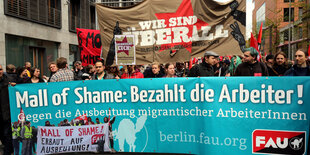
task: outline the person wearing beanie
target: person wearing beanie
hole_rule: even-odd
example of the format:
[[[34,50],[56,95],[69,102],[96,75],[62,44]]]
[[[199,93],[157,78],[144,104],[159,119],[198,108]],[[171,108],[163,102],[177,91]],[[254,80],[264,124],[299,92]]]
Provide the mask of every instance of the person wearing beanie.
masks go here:
[[[204,55],[204,60],[203,62],[199,64],[194,66],[191,68],[188,76],[191,77],[199,77],[214,76],[215,74],[214,70],[212,66],[216,64],[217,61],[215,60],[220,56],[216,53],[211,51],[206,51]]]
[[[259,54],[257,50],[255,48],[251,47],[249,48],[245,48],[244,51],[244,62],[239,65],[236,69],[234,76],[268,76],[268,70],[265,64],[257,61],[258,54]]]
[[[266,58],[266,63],[267,67],[272,67],[272,66],[274,63],[273,58],[274,60],[274,55],[267,55]]]

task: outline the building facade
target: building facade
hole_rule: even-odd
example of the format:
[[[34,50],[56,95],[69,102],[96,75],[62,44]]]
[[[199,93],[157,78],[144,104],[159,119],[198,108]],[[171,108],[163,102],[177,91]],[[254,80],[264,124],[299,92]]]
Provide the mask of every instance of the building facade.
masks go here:
[[[261,48],[262,53],[270,54],[274,54],[279,51],[282,51],[286,53],[290,59],[294,58],[294,53],[297,49],[301,48],[305,48],[309,46],[309,33],[310,29],[309,24],[309,17],[307,17],[309,14],[309,0],[252,0],[255,4],[255,8],[253,12],[253,32],[258,32],[260,27],[261,23],[263,23],[263,36]]]
[[[12,64],[16,66],[23,66],[26,61],[32,62],[32,66],[40,67],[42,75],[47,75],[48,71],[48,63],[54,61],[59,57],[63,57],[67,58],[71,67],[74,61],[80,60],[80,56],[76,31],[76,28],[97,29],[97,23],[95,7],[95,3],[103,3],[110,6],[118,7],[127,6],[135,4],[139,0],[134,1],[114,0],[3,0],[0,4],[0,65],[5,66],[8,64]]]

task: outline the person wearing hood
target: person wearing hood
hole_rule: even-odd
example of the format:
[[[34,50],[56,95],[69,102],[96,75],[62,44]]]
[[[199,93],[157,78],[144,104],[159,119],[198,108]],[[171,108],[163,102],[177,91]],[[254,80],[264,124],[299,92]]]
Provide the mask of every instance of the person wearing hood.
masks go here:
[[[257,61],[258,54],[259,54],[257,50],[255,48],[251,47],[249,48],[245,48],[244,51],[244,62],[239,65],[236,69],[234,76],[268,76],[268,70],[265,64]]]
[[[306,50],[300,49],[296,51],[295,56],[295,65],[287,71],[285,72],[284,76],[310,76],[310,66],[307,62],[308,52],[307,54]]]
[[[234,76],[235,71],[238,66],[242,63],[242,59],[238,56],[233,56],[233,59],[232,57],[231,62],[228,69],[228,73],[227,76]]]
[[[216,64],[217,60],[216,59],[220,56],[216,53],[211,51],[206,51],[204,55],[204,60],[203,62],[199,64],[194,66],[191,68],[188,76],[191,77],[201,77],[214,76],[215,74],[214,70],[212,66]]]

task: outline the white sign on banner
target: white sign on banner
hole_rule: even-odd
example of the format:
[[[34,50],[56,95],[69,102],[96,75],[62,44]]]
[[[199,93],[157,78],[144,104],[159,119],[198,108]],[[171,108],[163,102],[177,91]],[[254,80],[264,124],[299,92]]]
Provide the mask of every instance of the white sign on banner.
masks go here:
[[[97,152],[98,148],[98,140],[104,140],[104,152],[110,152],[109,131],[108,124],[106,123],[104,124],[93,125],[77,126],[55,127],[50,127],[40,126],[38,127],[37,144],[37,151],[36,151],[38,155],[71,152]]]
[[[115,35],[115,54],[116,65],[135,65],[136,63],[136,59],[135,42],[135,36],[133,35]]]

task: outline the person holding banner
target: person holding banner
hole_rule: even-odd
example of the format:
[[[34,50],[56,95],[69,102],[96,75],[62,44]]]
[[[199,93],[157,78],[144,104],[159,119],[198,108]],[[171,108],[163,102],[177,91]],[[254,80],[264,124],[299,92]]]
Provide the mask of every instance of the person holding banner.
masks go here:
[[[44,82],[44,81],[40,76],[40,69],[36,67],[33,67],[30,71],[31,78],[30,78],[25,82],[28,83],[37,83]]]
[[[259,54],[257,50],[255,48],[251,47],[249,48],[245,48],[244,57],[244,62],[239,65],[236,70],[234,76],[268,76],[268,70],[265,64],[257,61],[257,58]]]
[[[20,141],[20,133],[21,129],[18,123],[19,122],[14,122],[12,128],[12,135],[13,143],[14,151],[14,155],[19,155]]]
[[[1,125],[0,132],[0,139],[3,145],[4,145],[3,154],[6,155],[10,155],[13,150],[12,139],[12,135],[10,109],[9,98],[8,89],[9,81],[8,77],[4,74],[3,69],[1,64],[0,66],[0,110],[0,121]]]
[[[171,63],[167,63],[165,66],[166,75],[164,77],[168,78],[172,78],[177,77],[175,74],[175,68],[173,64]]]
[[[307,62],[308,52],[307,54],[306,50],[300,49],[296,51],[295,56],[295,65],[293,65],[293,67],[286,72],[285,73],[284,75],[287,76],[310,76],[310,66]]]
[[[108,119],[108,117],[104,117],[104,123],[109,125],[109,137],[111,148],[113,151],[114,152],[115,151],[114,148],[114,144],[112,130],[112,124],[114,123],[116,116],[113,116],[112,120],[111,118],[110,120],[110,115]]]
[[[67,59],[63,57],[59,57],[61,58],[58,58],[56,62],[57,62],[57,66],[58,70],[51,78],[50,80],[51,82],[68,81],[73,81],[74,79],[74,73],[69,69],[68,68]]]
[[[32,155],[32,145],[31,147],[32,141],[32,127],[30,125],[32,124],[28,121],[26,121],[25,125],[22,129],[21,134],[22,139],[23,137],[22,144],[22,155]]]
[[[206,51],[204,55],[204,61],[201,63],[197,65],[196,65],[190,69],[189,77],[201,77],[214,76],[215,74],[214,70],[212,66],[214,66],[216,64],[217,60],[216,59],[220,56],[216,53],[211,51]]]
[[[93,122],[91,117],[87,117],[87,121],[85,125],[94,125],[96,123]]]
[[[114,77],[106,73],[104,64],[104,60],[98,60],[95,64],[96,70],[96,74],[93,75],[92,79],[95,80],[111,79],[114,79]]]
[[[62,126],[71,126],[68,121],[68,119],[64,119]]]
[[[110,66],[108,67],[107,68],[107,73],[109,76],[113,76],[115,79],[119,79],[120,78],[118,66]]]
[[[82,63],[81,61],[77,61],[75,62],[74,63],[74,70],[73,68],[74,75],[74,79],[77,80],[82,80],[82,76],[84,72],[83,68]]]
[[[50,121],[46,121],[45,124],[45,126],[52,126],[50,123]]]
[[[189,72],[189,69],[185,67],[184,63],[177,62],[176,65],[176,70],[175,68],[176,76],[179,77],[184,77],[188,76]]]
[[[24,67],[18,67],[16,70],[17,74],[16,81],[17,84],[26,83],[26,82],[29,78],[27,75],[27,69]]]
[[[32,133],[31,144],[32,150],[36,155],[36,150],[37,138],[37,134],[38,132],[37,127],[36,129],[33,125],[32,127]]]
[[[283,52],[280,52],[276,53],[276,54],[274,58],[274,63],[272,67],[267,71],[269,72],[269,76],[283,76],[286,71],[290,69],[290,67],[287,62],[287,57],[285,53]]]
[[[164,73],[160,70],[163,70],[160,68],[162,68],[160,63],[156,62],[154,62],[151,64],[151,68],[149,69],[147,68],[144,73],[144,78],[160,78],[164,76]]]
[[[235,55],[231,60],[231,62],[229,68],[228,67],[229,72],[229,76],[234,76],[235,71],[236,69],[242,62],[241,58],[239,56]]]
[[[96,124],[95,122],[96,126],[98,124],[102,124],[99,120],[99,118],[96,118]]]
[[[48,68],[50,72],[50,76],[48,77],[44,75],[43,74],[43,79],[48,82],[50,82],[51,77],[55,74],[58,70],[56,62],[52,61],[54,62],[50,62],[48,66]]]
[[[137,70],[136,66],[132,65],[127,65],[127,72],[125,72],[122,74],[121,79],[133,79],[140,78],[144,78],[144,76],[141,72]]]

